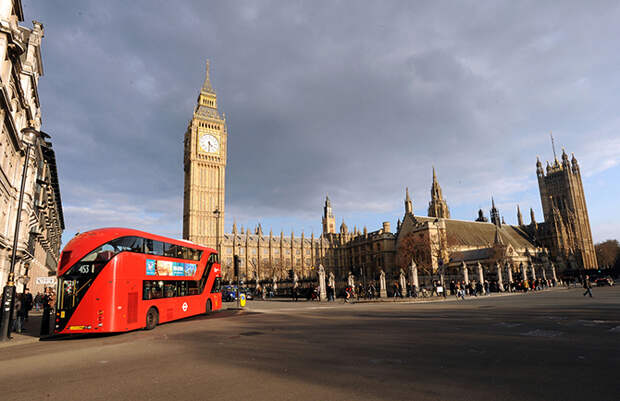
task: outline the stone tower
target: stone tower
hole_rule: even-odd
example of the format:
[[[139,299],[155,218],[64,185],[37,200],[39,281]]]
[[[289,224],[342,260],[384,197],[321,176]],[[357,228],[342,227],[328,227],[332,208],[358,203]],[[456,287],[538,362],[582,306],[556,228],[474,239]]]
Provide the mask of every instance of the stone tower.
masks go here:
[[[443,197],[441,188],[437,180],[437,179],[434,167],[433,168],[433,180],[431,190],[431,201],[429,202],[428,213],[429,217],[443,218],[450,219],[450,213],[446,201]]]
[[[224,232],[225,200],[225,173],[227,154],[227,130],[225,116],[220,115],[217,104],[217,96],[210,82],[209,69],[209,64],[207,60],[205,80],[199,94],[193,116],[188,125],[184,140],[184,198],[183,221],[183,238],[201,244],[212,247],[217,249]]]
[[[545,246],[549,248],[553,257],[562,257],[575,262],[578,268],[592,269],[597,267],[597,263],[590,226],[579,165],[574,155],[570,161],[566,152],[562,148],[562,163],[555,156],[553,164],[547,163],[546,173],[539,158],[536,163],[539,188],[545,223],[537,237]]]
[[[323,234],[335,233],[335,220],[334,216],[332,212],[331,203],[328,196],[326,198],[324,208],[324,214],[322,220]]]

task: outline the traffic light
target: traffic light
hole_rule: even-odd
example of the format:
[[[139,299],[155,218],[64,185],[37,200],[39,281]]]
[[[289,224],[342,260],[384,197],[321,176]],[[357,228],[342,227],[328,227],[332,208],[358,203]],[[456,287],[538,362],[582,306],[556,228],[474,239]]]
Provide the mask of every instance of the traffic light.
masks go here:
[[[239,275],[239,268],[241,263],[241,259],[240,256],[236,255],[234,257],[234,273],[235,277],[238,277]]]
[[[292,279],[294,278],[294,272],[291,268],[288,272],[289,278]]]

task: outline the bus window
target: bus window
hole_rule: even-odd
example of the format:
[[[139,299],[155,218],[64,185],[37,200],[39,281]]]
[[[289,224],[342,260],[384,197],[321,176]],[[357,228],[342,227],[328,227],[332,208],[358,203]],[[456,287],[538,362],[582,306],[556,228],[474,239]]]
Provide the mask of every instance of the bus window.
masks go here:
[[[164,281],[144,281],[143,286],[143,299],[146,300],[162,298],[164,297]]]
[[[178,281],[177,284],[177,296],[185,296],[189,295],[188,292],[188,282],[186,281]]]
[[[124,237],[111,241],[110,243],[115,249],[116,253],[124,251],[134,252],[139,253],[143,253],[143,238],[137,237]]]
[[[169,281],[164,283],[164,294],[166,298],[171,298],[176,296],[176,282],[174,281]]]
[[[150,254],[159,256],[163,256],[164,254],[164,246],[163,242],[150,239],[145,239],[144,242],[144,251],[146,254]]]
[[[221,277],[216,277],[212,288],[212,293],[217,293],[221,292]]]
[[[163,251],[163,255],[168,257],[177,258],[183,258],[183,251],[181,246],[167,243],[163,243],[164,246]]]

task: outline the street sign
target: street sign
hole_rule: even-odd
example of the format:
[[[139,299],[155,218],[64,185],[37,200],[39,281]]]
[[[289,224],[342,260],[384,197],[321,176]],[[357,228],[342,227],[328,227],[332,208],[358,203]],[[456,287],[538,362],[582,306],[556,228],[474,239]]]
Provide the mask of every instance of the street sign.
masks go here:
[[[240,305],[241,307],[245,307],[246,303],[246,294],[242,293],[241,292],[239,299],[240,297]]]
[[[56,285],[57,283],[57,278],[54,276],[50,276],[46,277],[37,277],[35,281],[37,285]]]

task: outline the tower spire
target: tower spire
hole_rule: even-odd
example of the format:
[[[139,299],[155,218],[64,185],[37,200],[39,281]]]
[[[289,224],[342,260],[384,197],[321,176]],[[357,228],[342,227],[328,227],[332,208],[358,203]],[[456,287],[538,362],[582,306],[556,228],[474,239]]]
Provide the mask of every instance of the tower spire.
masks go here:
[[[553,136],[551,130],[550,132],[550,136],[552,144],[552,147],[554,156],[554,160],[556,163],[558,162],[557,157],[555,146],[555,144]]]
[[[523,217],[521,212],[520,209],[519,205],[517,205],[517,216],[518,224],[519,226],[523,226]]]
[[[501,218],[498,210],[495,205],[493,196],[492,199],[492,207],[490,212],[491,218],[491,222],[496,225],[496,226],[501,227],[502,221],[501,223]]]
[[[433,177],[431,189],[431,201],[429,202],[428,213],[428,217],[445,218],[450,218],[450,213],[448,208],[447,203],[443,197],[441,188],[438,182],[436,172],[434,166],[432,167]]]
[[[202,87],[201,92],[205,92],[207,93],[214,94],[215,92],[211,84],[210,79],[210,63],[208,59],[207,58],[206,65],[206,71],[205,80]]]
[[[412,202],[411,198],[409,194],[408,187],[406,187],[405,209],[405,214],[411,214],[413,213]]]

